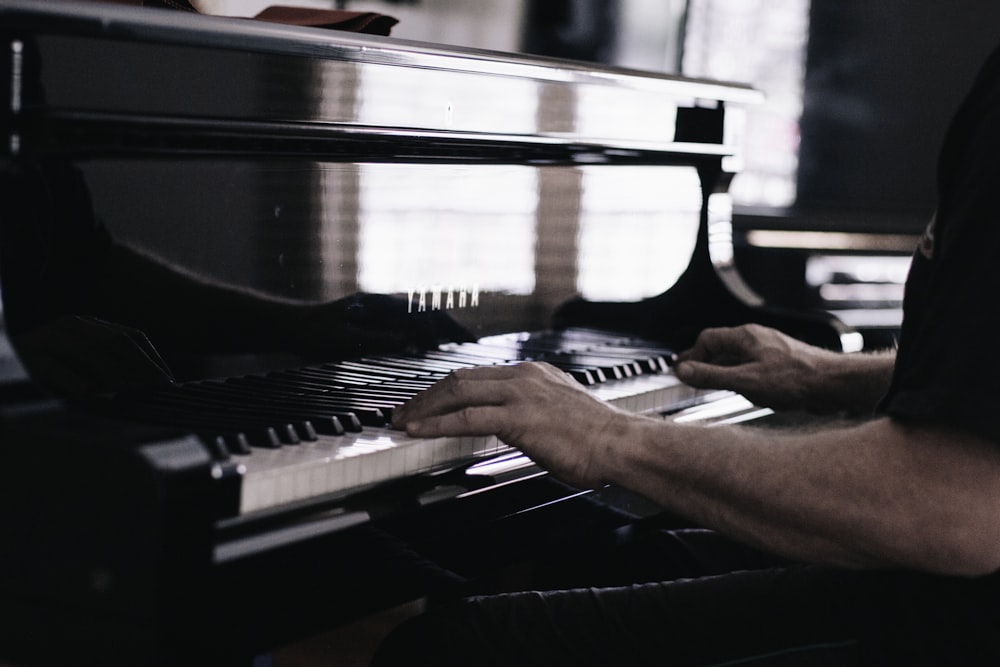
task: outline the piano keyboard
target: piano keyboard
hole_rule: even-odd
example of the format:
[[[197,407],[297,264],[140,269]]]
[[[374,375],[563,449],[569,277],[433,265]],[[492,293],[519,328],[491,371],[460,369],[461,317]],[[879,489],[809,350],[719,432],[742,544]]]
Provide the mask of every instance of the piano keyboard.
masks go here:
[[[598,397],[632,413],[668,413],[695,405],[719,393],[697,390],[681,383],[670,371],[672,352],[647,341],[587,330],[499,335],[471,343],[451,343],[413,357],[379,356],[244,377],[187,383],[139,396],[121,397],[120,402],[133,416],[176,424],[200,434],[220,461],[241,471],[240,515],[310,499],[359,491],[385,481],[450,469],[513,451],[494,437],[416,439],[388,427],[393,409],[457,368],[533,360],[546,361],[571,374]]]

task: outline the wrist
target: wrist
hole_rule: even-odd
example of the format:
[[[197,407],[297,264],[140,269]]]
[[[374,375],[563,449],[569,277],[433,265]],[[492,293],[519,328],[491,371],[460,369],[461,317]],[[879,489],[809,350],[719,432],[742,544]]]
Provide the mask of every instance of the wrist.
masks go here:
[[[816,395],[819,405],[815,406],[817,410],[827,412],[845,411],[850,412],[871,412],[887,390],[891,379],[894,362],[894,354],[890,352],[840,354],[830,353],[830,357],[823,360],[822,370],[813,377],[817,387]]]
[[[634,488],[638,480],[661,467],[670,457],[664,455],[664,448],[670,447],[670,440],[664,432],[666,422],[659,418],[624,413],[616,426],[616,433],[604,443],[605,450],[599,458],[601,468],[598,472],[603,483],[626,487]]]

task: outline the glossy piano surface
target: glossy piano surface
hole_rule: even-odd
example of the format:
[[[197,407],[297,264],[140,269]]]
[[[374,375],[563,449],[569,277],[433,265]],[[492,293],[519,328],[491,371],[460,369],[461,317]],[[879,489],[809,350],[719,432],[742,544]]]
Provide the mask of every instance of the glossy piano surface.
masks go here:
[[[706,395],[678,384],[666,362],[704,326],[753,320],[777,325],[834,348],[847,339],[834,321],[771,311],[742,283],[732,263],[728,182],[740,162],[741,107],[759,97],[747,87],[558,61],[111,5],[0,0],[0,162],[0,380],[4,506],[15,549],[0,585],[3,627],[34,629],[17,605],[39,609],[54,637],[69,627],[97,647],[105,636],[133,636],[138,653],[152,646],[210,646],[221,652],[265,651],[298,634],[421,595],[466,590],[492,569],[550,547],[576,529],[576,512],[596,496],[561,485],[497,440],[414,441],[388,429],[384,420],[398,402],[457,365],[541,359],[562,365],[599,395],[634,411],[660,415],[721,398],[733,420],[757,414],[730,395]],[[295,609],[296,587],[311,587],[336,600],[319,619]],[[92,628],[55,616],[77,607],[95,610]],[[79,556],[63,569],[36,566],[70,550]],[[434,561],[396,562],[385,545]],[[66,594],[67,608],[43,604]],[[64,490],[50,495],[40,477]],[[57,528],[39,535],[37,521]]]
[[[229,347],[246,354],[255,334],[269,348],[299,352],[319,326],[303,317],[301,331],[288,335],[271,311],[255,315],[229,303],[230,321],[217,322],[218,307],[170,297],[175,286],[121,289],[138,264],[114,261],[126,252],[196,282],[304,305],[345,301],[357,294],[392,295],[399,303],[390,326],[404,329],[426,311],[446,311],[474,336],[551,326],[553,309],[576,295],[592,300],[633,301],[662,293],[676,281],[693,254],[708,184],[699,171],[738,166],[740,105],[758,98],[746,87],[410,43],[163,12],[136,13],[125,10],[12,2],[0,5],[8,38],[7,59],[15,72],[6,133],[12,159],[21,164],[21,192],[30,200],[50,199],[38,230],[10,240],[19,252],[8,261],[7,307],[10,329],[37,327],[41,320],[88,312],[143,330],[182,377],[211,374],[213,369],[189,368],[192,355],[222,337],[241,338]],[[176,322],[200,322],[216,331],[177,330]]]
[[[620,140],[631,148],[641,145],[667,147],[704,152],[706,143],[721,143],[721,137],[706,140],[674,126],[681,109],[715,106],[719,101],[749,103],[759,101],[759,94],[745,86],[603,67],[596,65],[411,42],[368,35],[284,27],[272,24],[168,12],[148,13],[138,19],[131,9],[61,2],[35,3],[28,0],[7,0],[0,9],[5,28],[12,36],[31,35],[21,47],[50,62],[72,53],[72,60],[39,71],[41,90],[32,90],[33,82],[25,77],[20,104],[31,108],[33,94],[43,93],[53,112],[133,115],[149,121],[174,117],[208,121],[214,119],[256,122],[341,124],[363,128],[393,129],[392,142],[409,133],[475,132],[486,138],[519,135],[530,141],[553,144],[585,139],[606,147]],[[707,149],[719,154],[732,151],[738,137],[730,135],[725,149]]]

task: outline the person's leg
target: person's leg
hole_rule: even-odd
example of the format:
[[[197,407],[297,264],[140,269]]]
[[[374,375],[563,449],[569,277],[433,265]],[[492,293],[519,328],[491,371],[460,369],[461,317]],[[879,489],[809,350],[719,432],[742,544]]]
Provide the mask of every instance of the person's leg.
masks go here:
[[[713,531],[697,528],[663,529],[652,523],[637,523],[618,530],[612,535],[597,536],[588,543],[571,545],[535,564],[535,579],[530,583],[533,589],[552,590],[585,587],[608,587],[719,575],[737,571],[782,567],[793,564],[787,559],[740,544]]]
[[[572,545],[539,564],[530,592],[475,597],[439,608],[404,625],[385,643],[375,664],[403,664],[417,654],[428,664],[596,664],[629,664],[646,659],[658,665],[667,654],[680,664],[704,653],[706,646],[719,650],[719,632],[725,634],[734,652],[715,651],[718,656],[742,658],[788,648],[784,643],[767,639],[768,631],[786,627],[789,622],[809,624],[803,615],[777,603],[765,613],[762,600],[789,598],[793,593],[785,588],[789,576],[788,561],[744,546],[711,531],[699,529],[662,529],[654,522],[640,522],[608,536],[589,538],[593,543]],[[801,649],[818,643],[825,650],[854,650],[849,633],[829,633],[827,618],[816,618],[796,641]]]
[[[652,583],[613,588],[520,593],[472,598],[434,611],[403,624],[381,647],[374,666],[411,664],[417,655],[423,665],[694,665],[772,657],[793,652],[825,651],[854,652],[859,629],[854,622],[844,622],[843,605],[865,606],[856,600],[844,600],[846,589],[828,577],[803,577],[797,569],[769,569],[664,583]]]
[[[1000,582],[994,577],[972,580],[890,571],[855,571],[791,565],[705,576],[730,569],[766,567],[774,559],[706,531],[649,531],[605,555],[591,570],[574,566],[564,579],[573,580],[592,575],[603,583],[629,578],[639,582],[672,569],[685,579],[601,588],[539,591],[476,597],[436,608],[398,628],[381,647],[373,664],[382,667],[418,662],[429,665],[718,665],[739,664],[774,667],[787,665],[1000,664],[1000,648],[993,629],[1000,626]]]

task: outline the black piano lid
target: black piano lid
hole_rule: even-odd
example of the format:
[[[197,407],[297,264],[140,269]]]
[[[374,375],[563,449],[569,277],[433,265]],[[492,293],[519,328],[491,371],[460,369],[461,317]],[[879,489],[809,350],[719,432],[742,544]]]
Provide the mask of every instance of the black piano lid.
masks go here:
[[[292,26],[234,18],[171,12],[151,12],[128,7],[56,0],[41,3],[30,0],[1,0],[0,21],[6,27],[37,33],[49,32],[98,38],[197,46],[211,44],[215,47],[376,64],[467,72],[504,77],[518,77],[577,84],[594,83],[653,91],[712,101],[755,103],[760,101],[760,93],[745,84],[686,78],[664,73],[635,70],[592,63],[427,43],[381,36]]]
[[[18,34],[31,34],[57,42],[48,48],[74,52],[73,61],[41,73],[47,105],[63,112],[174,115],[188,119],[330,123],[400,132],[478,133],[485,142],[505,134],[536,141],[589,143],[626,150],[648,148],[729,153],[737,149],[738,130],[724,137],[675,136],[673,119],[677,108],[718,108],[721,103],[755,103],[761,94],[744,86],[558,60],[432,45],[343,32],[283,26],[248,20],[63,2],[39,3],[6,1],[0,4],[0,20],[11,40],[10,48],[20,49]],[[581,126],[593,114],[607,114],[599,128]],[[662,129],[648,122],[648,113],[662,113]],[[97,44],[114,44],[113,55],[101,54]],[[534,100],[543,98],[546,108],[535,114]],[[138,45],[159,46],[155,53]],[[486,114],[489,108],[506,112]]]

